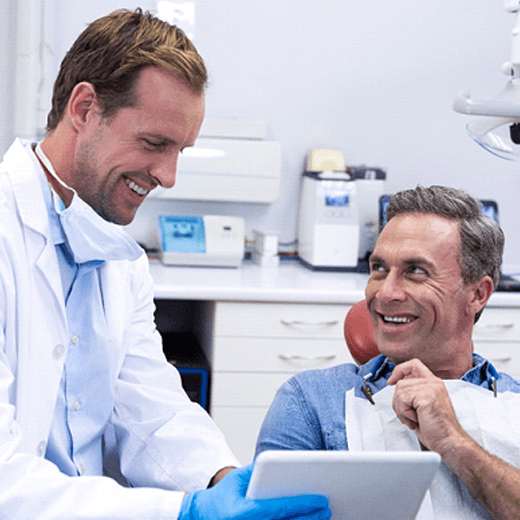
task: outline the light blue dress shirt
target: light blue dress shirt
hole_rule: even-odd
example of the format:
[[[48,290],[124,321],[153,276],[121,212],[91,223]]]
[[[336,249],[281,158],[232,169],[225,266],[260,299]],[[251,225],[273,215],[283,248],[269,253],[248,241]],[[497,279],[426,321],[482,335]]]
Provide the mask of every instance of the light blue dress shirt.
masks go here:
[[[348,442],[345,419],[345,392],[354,388],[356,398],[367,399],[359,389],[366,375],[373,373],[368,382],[376,400],[378,392],[387,386],[387,381],[396,366],[387,359],[378,366],[378,358],[374,358],[364,365],[344,364],[321,370],[309,370],[293,376],[280,387],[263,422],[257,441],[256,456],[266,450],[348,450]],[[489,362],[475,353],[473,367],[460,379],[492,391],[492,381],[496,371]],[[497,392],[520,392],[520,383],[505,373],[497,373]]]
[[[51,193],[45,177],[42,171],[41,180],[50,221],[52,235],[59,262],[70,335],[68,349],[45,457],[56,465],[61,472],[71,476],[86,475],[102,475],[102,436],[112,412],[114,398],[107,355],[107,329],[103,306],[99,268],[104,261],[92,261],[81,264],[75,263],[70,252],[57,214],[54,208]]]

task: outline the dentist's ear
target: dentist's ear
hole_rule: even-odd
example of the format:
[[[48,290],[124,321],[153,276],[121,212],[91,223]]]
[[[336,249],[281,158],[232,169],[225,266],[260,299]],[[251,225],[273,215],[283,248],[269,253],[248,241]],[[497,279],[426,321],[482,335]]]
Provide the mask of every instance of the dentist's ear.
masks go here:
[[[76,84],[69,98],[67,106],[67,114],[73,126],[79,131],[86,125],[92,116],[99,115],[100,108],[98,98],[94,87],[91,83],[85,82]]]

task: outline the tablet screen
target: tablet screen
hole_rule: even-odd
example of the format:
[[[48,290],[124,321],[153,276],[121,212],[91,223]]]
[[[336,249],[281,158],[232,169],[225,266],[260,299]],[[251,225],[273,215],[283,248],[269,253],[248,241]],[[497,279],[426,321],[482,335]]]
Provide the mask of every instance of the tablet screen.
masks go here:
[[[309,494],[319,494],[328,497],[333,518],[347,520],[374,519],[397,520],[414,519],[418,511],[424,495],[432,480],[441,460],[439,454],[432,452],[360,452],[338,451],[267,451],[261,453],[257,458],[247,493],[248,498],[262,499]]]

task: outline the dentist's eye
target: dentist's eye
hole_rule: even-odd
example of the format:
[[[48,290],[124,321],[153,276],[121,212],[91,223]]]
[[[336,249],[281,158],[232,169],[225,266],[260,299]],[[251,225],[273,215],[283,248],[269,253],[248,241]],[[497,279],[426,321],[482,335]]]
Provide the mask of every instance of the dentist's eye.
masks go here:
[[[164,150],[166,145],[163,141],[156,141],[148,139],[143,139],[144,146],[147,150],[152,151],[162,151]]]

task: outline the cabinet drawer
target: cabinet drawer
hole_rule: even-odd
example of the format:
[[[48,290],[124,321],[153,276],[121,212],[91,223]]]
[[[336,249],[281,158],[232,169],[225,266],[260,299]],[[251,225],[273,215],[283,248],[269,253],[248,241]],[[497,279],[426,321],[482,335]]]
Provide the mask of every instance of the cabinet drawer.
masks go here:
[[[498,372],[504,372],[517,379],[520,379],[520,343],[492,343],[476,341],[475,344],[475,352],[481,355],[489,361],[491,362]]]
[[[344,339],[324,339],[320,340],[304,338],[300,339],[282,338],[252,338],[218,337],[214,339],[214,348],[212,364],[214,372],[219,370],[260,372],[283,372],[296,373],[306,369],[323,368],[353,361]]]
[[[213,372],[211,386],[211,409],[217,406],[237,406],[266,407],[270,406],[277,391],[284,382],[291,377],[291,374],[283,373],[259,374],[255,373]]]
[[[272,303],[217,302],[216,306],[214,336],[256,337],[295,337],[334,338],[338,339],[343,337],[343,325],[345,317],[350,307],[346,305],[296,304]]]
[[[483,313],[479,321],[475,324],[473,332],[473,339],[477,341],[480,340],[515,340],[520,341],[520,309],[502,308],[486,308]]]

